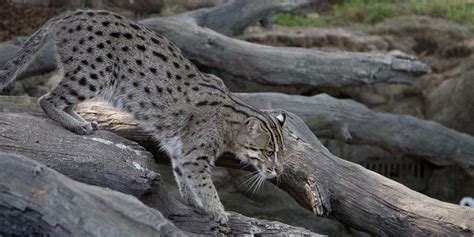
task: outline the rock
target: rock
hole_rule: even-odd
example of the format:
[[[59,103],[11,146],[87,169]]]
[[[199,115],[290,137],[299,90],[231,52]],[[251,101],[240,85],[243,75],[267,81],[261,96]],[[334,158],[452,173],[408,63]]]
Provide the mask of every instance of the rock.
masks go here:
[[[429,95],[428,99],[427,118],[436,121],[456,130],[474,135],[474,125],[473,121],[474,115],[474,102],[472,98],[474,91],[474,69],[467,72],[460,78],[447,80],[443,83],[434,91]]]
[[[361,102],[369,106],[374,106],[387,103],[388,101],[387,96],[381,94],[365,93],[361,93],[360,96],[360,102]]]
[[[466,27],[444,19],[428,17],[429,16],[417,16],[404,16],[389,18],[371,28],[369,32],[376,35],[389,35],[397,37],[387,38],[392,46],[399,45],[399,39],[410,39],[402,41],[406,43],[409,42],[413,44],[410,47],[413,51],[419,54],[442,54],[446,47],[451,47],[457,44],[457,42],[462,41],[473,36],[472,32]]]
[[[423,111],[424,105],[422,99],[419,97],[405,97],[400,100],[393,103],[393,107],[390,110],[391,113],[398,114],[402,114],[411,115],[419,118],[423,118],[424,116]]]
[[[256,32],[255,28],[252,33],[247,33],[239,38],[251,42],[279,46],[286,46],[312,48],[313,47],[321,48],[328,51],[337,49],[339,50],[363,52],[368,51],[381,51],[388,50],[389,44],[381,37],[374,35],[368,35],[362,31],[340,28],[333,28],[297,27],[288,27],[276,26],[271,30]]]
[[[474,189],[472,185],[474,184],[474,168],[451,166],[453,167],[445,167],[434,171],[428,183],[429,184],[425,193],[430,196],[435,197],[440,200],[453,203],[459,203],[462,198],[465,197],[474,196]]]

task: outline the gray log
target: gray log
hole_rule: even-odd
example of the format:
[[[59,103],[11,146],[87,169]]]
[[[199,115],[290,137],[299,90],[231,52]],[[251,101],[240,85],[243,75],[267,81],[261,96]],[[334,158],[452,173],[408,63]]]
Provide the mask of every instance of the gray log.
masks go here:
[[[287,139],[285,161],[285,174],[280,183],[280,187],[287,192],[302,206],[318,215],[333,217],[355,228],[377,235],[395,235],[406,234],[416,236],[433,234],[438,235],[472,235],[474,228],[474,210],[438,201],[411,190],[406,187],[373,172],[367,170],[360,166],[343,160],[336,157],[323,147],[302,120],[295,115],[291,115],[284,137]],[[146,146],[149,142],[141,129],[135,129],[131,117],[106,109],[96,102],[82,103],[78,109],[79,113],[90,120],[97,120],[101,128],[116,132],[140,143]],[[238,167],[238,163],[231,159],[221,159],[217,164],[232,167]]]
[[[178,229],[158,211],[148,207],[132,196],[95,186],[86,185],[73,180],[37,162],[22,156],[4,153],[0,152],[0,166],[2,170],[0,174],[0,216],[0,234],[19,236],[187,236],[191,235]]]
[[[234,36],[242,33],[243,30],[248,26],[276,12],[281,12],[288,11],[302,7],[314,1],[315,0],[281,0],[277,1],[273,0],[262,0],[258,1],[250,0],[240,0],[238,1],[230,1],[225,4],[210,8],[205,8],[177,15],[177,17],[189,17],[195,19],[197,25],[211,29],[219,33],[229,36]]]
[[[27,77],[45,73],[56,69],[57,67],[54,50],[53,46],[52,41],[48,41],[40,51],[36,55],[28,67],[21,74],[18,78],[25,78]],[[0,69],[4,65],[15,56],[20,49],[22,45],[26,39],[23,37],[17,39],[5,42],[0,45]]]
[[[99,131],[89,136],[75,135],[46,117],[15,113],[0,113],[0,161],[4,160],[1,151],[29,157],[78,181],[113,189],[139,198],[148,205],[161,211],[181,229],[194,233],[210,235],[225,234],[271,234],[280,233],[319,236],[305,229],[276,222],[246,217],[236,213],[231,213],[229,227],[221,226],[204,213],[199,213],[183,204],[179,196],[174,196],[160,184],[160,177],[151,154],[135,143],[105,131]],[[27,204],[33,206],[42,205],[31,216],[39,213],[38,227],[23,229],[25,218],[29,220],[29,214],[17,213],[18,205],[10,199],[11,195],[20,195],[12,200],[31,198],[30,196],[22,198],[25,193],[9,194],[5,198],[0,191],[0,213],[8,213],[7,217],[0,215],[0,233],[25,235],[29,234],[50,233],[55,236],[63,236],[61,231],[66,230],[77,235],[99,235],[94,229],[109,228],[109,223],[118,223],[126,229],[136,221],[140,221],[143,215],[150,215],[149,223],[157,224],[154,219],[163,217],[153,209],[142,209],[134,210],[138,204],[130,205],[126,203],[134,199],[123,194],[121,199],[101,189],[80,184],[62,177],[54,177],[63,185],[80,186],[96,200],[91,203],[68,203],[72,197],[91,201],[75,190],[64,193],[50,204],[59,203],[60,208],[36,203],[30,199]],[[3,177],[13,176],[8,172],[4,174],[3,170],[11,170],[0,162],[0,190],[5,186],[25,187],[25,192],[36,193],[30,189],[42,186],[29,180],[30,176],[11,180]],[[100,215],[94,212],[87,214],[88,205],[99,205],[94,202],[104,203],[112,209],[113,215],[107,213]],[[70,222],[64,223],[64,228],[55,229],[39,221],[45,219],[57,218],[55,220],[63,218]],[[130,232],[137,229],[125,230],[121,236],[155,236],[160,232],[149,232],[148,227],[142,232]],[[87,219],[94,223],[92,227],[88,225],[70,226],[75,220],[69,220],[71,213],[75,216]],[[122,220],[114,216],[116,212],[130,212],[134,215]],[[57,210],[63,212],[61,208],[70,208],[69,213],[56,213]],[[102,212],[105,207],[91,206],[95,210]],[[50,183],[55,188],[54,179],[40,181]],[[104,232],[106,236],[115,236],[115,232]],[[84,211],[77,213],[74,208],[83,208]],[[12,223],[18,225],[20,229],[12,228]],[[149,141],[156,148],[156,142]],[[47,216],[53,211],[54,217]],[[14,176],[23,176],[20,172]],[[41,190],[53,190],[46,187]],[[110,203],[102,199],[110,199]]]
[[[474,137],[454,130],[435,122],[423,120],[407,115],[397,115],[373,111],[361,104],[350,100],[339,100],[324,94],[311,97],[288,95],[273,93],[236,93],[236,95],[246,102],[258,108],[265,109],[284,109],[299,115],[316,135],[328,138],[335,138],[347,142],[357,144],[366,144],[381,147],[388,150],[409,154],[437,165],[474,165]],[[87,102],[80,105],[76,110],[89,121],[98,121],[101,128],[105,129],[137,142],[153,153],[159,153],[150,140],[149,136],[137,127],[132,117],[126,114],[115,111],[105,103],[97,102]]]
[[[372,145],[381,147],[385,149],[413,155],[437,165],[450,165],[454,164],[465,165],[474,165],[474,137],[454,130],[435,122],[423,120],[409,115],[398,115],[372,111],[364,105],[351,100],[339,100],[325,94],[310,97],[272,93],[238,93],[240,98],[260,109],[282,109],[290,111],[300,116],[316,135],[330,138],[334,138],[351,143]]]
[[[454,164],[469,165],[474,165],[474,137],[464,133],[458,132],[435,122],[428,121],[405,115],[397,115],[373,111],[361,104],[351,100],[339,100],[325,94],[308,97],[275,93],[235,93],[238,97],[250,104],[262,109],[284,109],[299,115],[316,135],[327,138],[334,138],[346,142],[356,144],[366,144],[381,147],[388,150],[409,154],[437,165],[450,165]],[[102,129],[110,130],[122,136],[137,142],[156,155],[160,153],[149,135],[140,130],[132,118],[126,114],[118,112],[106,104],[97,102],[86,102],[78,106],[77,111],[91,121],[98,121]],[[0,96],[0,110],[22,112],[33,109],[37,115],[40,110],[33,100],[26,97],[18,97]]]
[[[289,112],[288,121],[284,134],[286,147],[285,162],[285,174],[282,178],[279,187],[286,191],[302,206],[308,209],[317,215],[333,217],[355,228],[377,235],[399,235],[403,234],[415,236],[428,235],[472,235],[474,231],[474,210],[438,201],[411,190],[406,187],[353,163],[347,162],[334,156],[325,148],[321,144],[300,118]],[[134,133],[127,132],[128,135],[142,133],[137,140],[145,139],[148,135],[140,132],[126,115],[106,114],[112,110],[105,109],[97,102],[83,103],[78,110],[88,119],[97,120],[101,128],[119,132],[134,130]],[[158,192],[158,203],[163,202],[161,211],[168,214],[173,198],[162,191]],[[10,134],[7,139],[17,147],[24,145],[25,131],[19,130],[20,134]],[[16,114],[15,119],[18,123],[27,124],[31,116],[26,114]],[[41,127],[45,130],[51,130],[57,125],[47,122],[41,123],[37,122],[34,126]],[[193,224],[183,226],[193,227],[201,225],[198,217],[184,217]],[[232,159],[222,159],[219,164],[236,167],[236,162]],[[57,146],[53,144],[41,146],[53,150],[45,151],[53,154]],[[8,130],[8,125],[0,121],[0,130]],[[151,198],[145,194],[143,199],[148,203],[157,198]],[[223,233],[223,231],[210,228],[204,231]],[[0,145],[0,150],[9,149],[10,145],[2,145],[3,141]],[[4,112],[1,117],[13,115]],[[42,133],[31,133],[31,136],[37,136]],[[74,145],[82,148],[81,142]],[[63,129],[63,133],[70,133],[62,128],[57,129]],[[27,120],[22,122],[23,115]]]
[[[172,40],[180,47],[186,56],[195,62],[199,66],[217,71],[221,75],[227,75],[242,79],[270,85],[279,85],[333,87],[370,84],[381,82],[398,83],[410,83],[413,76],[430,72],[430,68],[419,61],[413,56],[405,55],[392,55],[361,53],[328,53],[310,49],[264,46],[230,38],[207,28],[199,26],[198,23],[206,24],[220,31],[224,31],[222,23],[215,24],[217,15],[221,17],[228,16],[230,20],[238,29],[249,23],[246,19],[246,13],[253,19],[257,19],[260,13],[266,13],[269,9],[280,10],[301,5],[306,1],[300,0],[292,4],[285,0],[279,1],[245,1],[246,5],[245,9],[251,9],[255,6],[257,10],[239,13],[238,10],[229,8],[240,6],[241,2],[237,1],[228,5],[218,6],[208,10],[202,10],[172,17],[158,18],[151,18],[140,22],[145,25]],[[36,72],[46,71],[54,67],[52,44],[48,42],[40,52],[41,58],[35,58],[32,65],[44,68],[27,68],[23,76]],[[11,47],[0,47],[0,67],[13,56]],[[236,15],[219,13],[237,11]],[[212,21],[206,21],[207,17],[212,17]],[[227,18],[222,18],[221,22],[226,22]]]
[[[303,206],[319,215],[330,216],[358,229],[363,230],[378,236],[472,236],[474,232],[474,209],[442,202],[413,191],[398,183],[366,169],[359,165],[340,159],[329,152],[318,140],[300,118],[290,113],[284,136],[288,152],[285,156],[285,174],[281,182],[281,188],[289,193]]]
[[[106,131],[101,131],[91,136],[79,136],[60,127],[50,118],[11,113],[0,113],[0,151],[24,155],[50,167],[78,181],[109,188],[138,197],[153,190],[153,186],[159,181],[159,176],[154,165],[151,154],[135,143]]]

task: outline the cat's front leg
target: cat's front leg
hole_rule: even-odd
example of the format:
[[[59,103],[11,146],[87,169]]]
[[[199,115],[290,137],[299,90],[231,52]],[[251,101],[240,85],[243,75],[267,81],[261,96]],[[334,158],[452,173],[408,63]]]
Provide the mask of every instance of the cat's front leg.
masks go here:
[[[175,167],[174,170],[176,178],[180,187],[180,192],[183,198],[192,206],[198,206],[202,208],[221,224],[224,224],[228,222],[228,215],[225,211],[211,178],[210,169],[211,167],[208,156],[200,155],[202,156],[186,157],[182,158],[185,160]]]

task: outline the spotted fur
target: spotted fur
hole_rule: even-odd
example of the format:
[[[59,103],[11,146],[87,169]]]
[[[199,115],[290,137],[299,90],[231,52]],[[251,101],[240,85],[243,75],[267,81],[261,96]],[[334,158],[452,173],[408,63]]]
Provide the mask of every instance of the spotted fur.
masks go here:
[[[58,73],[63,77],[62,81],[47,94],[40,98],[39,103],[48,116],[66,128],[78,134],[89,134],[97,128],[96,124],[87,122],[73,111],[75,105],[90,98],[100,97],[109,102],[117,108],[132,114],[141,126],[150,132],[172,159],[173,169],[183,197],[189,204],[203,208],[223,222],[228,220],[211,180],[210,171],[218,157],[225,152],[232,152],[242,161],[252,164],[263,176],[270,178],[280,175],[283,170],[281,163],[284,150],[282,129],[286,119],[284,113],[275,117],[254,108],[233,97],[220,79],[215,76],[201,73],[190,60],[184,57],[180,49],[167,39],[140,24],[108,11],[78,10],[64,13],[51,19],[28,40],[16,58],[7,64],[0,72],[0,89],[16,78],[27,65],[48,36],[53,38],[59,67]]]

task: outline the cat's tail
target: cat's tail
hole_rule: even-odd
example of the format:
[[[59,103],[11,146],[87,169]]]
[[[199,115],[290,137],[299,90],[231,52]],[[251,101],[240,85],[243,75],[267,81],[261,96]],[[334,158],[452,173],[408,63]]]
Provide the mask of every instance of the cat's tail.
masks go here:
[[[32,60],[34,55],[39,51],[46,41],[47,37],[52,33],[55,32],[56,24],[71,16],[71,12],[67,11],[58,15],[54,17],[49,20],[24,43],[22,47],[12,60],[6,63],[0,70],[0,92],[6,87],[13,81],[25,70]]]

